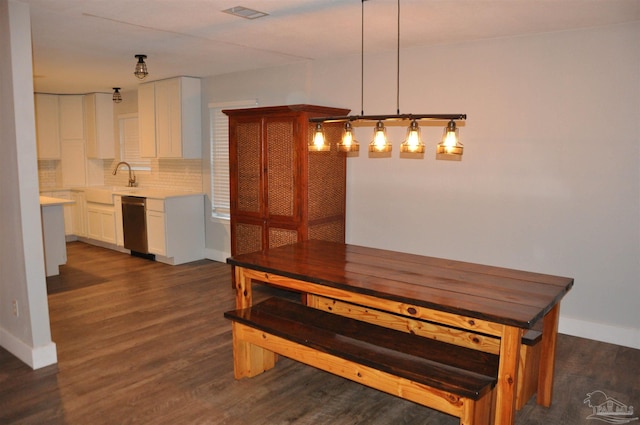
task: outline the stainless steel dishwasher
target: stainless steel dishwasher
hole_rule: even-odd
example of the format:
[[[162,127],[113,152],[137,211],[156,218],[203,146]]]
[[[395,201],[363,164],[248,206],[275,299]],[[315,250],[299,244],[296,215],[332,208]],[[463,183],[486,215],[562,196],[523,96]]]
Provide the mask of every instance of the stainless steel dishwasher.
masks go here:
[[[122,203],[123,222],[124,248],[131,250],[132,255],[141,254],[147,257],[149,256],[148,249],[146,221],[146,198],[134,196],[122,196]]]

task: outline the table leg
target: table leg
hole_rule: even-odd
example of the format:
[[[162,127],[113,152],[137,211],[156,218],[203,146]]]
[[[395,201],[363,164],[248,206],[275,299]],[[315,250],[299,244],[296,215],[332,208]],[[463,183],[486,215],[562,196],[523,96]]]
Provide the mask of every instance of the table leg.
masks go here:
[[[555,364],[558,323],[559,319],[560,303],[558,302],[545,316],[543,320],[543,325],[541,347],[540,367],[538,379],[537,404],[547,407],[551,406]]]
[[[521,341],[524,331],[520,328],[505,325],[501,339],[499,359],[498,381],[495,389],[496,393],[495,420],[495,425],[513,425],[515,417],[515,407],[518,366],[520,355]]]
[[[236,308],[239,309],[247,308],[252,306],[252,288],[251,279],[246,277],[244,273],[244,268],[236,266],[234,266],[235,281],[236,301]]]

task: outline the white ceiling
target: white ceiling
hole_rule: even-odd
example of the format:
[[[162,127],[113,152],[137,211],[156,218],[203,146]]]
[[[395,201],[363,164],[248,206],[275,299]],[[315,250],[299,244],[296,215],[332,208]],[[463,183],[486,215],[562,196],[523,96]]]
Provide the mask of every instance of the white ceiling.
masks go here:
[[[397,41],[397,0],[290,0],[19,0],[30,5],[33,45],[35,90],[40,92],[65,93],[110,92],[113,86],[131,90],[141,82],[133,74],[137,54],[146,54],[150,80],[182,75],[204,77],[295,62],[357,54],[361,52],[361,9],[364,4],[364,51],[395,50]],[[401,0],[401,47],[454,43],[471,40],[559,31],[640,21],[640,0]],[[250,20],[220,12],[234,6],[242,6],[269,13],[266,17]]]

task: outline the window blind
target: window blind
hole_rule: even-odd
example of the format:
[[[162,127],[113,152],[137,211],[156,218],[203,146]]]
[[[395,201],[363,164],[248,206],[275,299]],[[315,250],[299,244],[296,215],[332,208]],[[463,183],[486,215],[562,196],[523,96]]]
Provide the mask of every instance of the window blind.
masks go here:
[[[129,163],[134,170],[150,170],[150,159],[140,157],[139,138],[139,129],[137,116],[119,117],[120,141],[120,160]]]
[[[230,193],[229,170],[229,148],[228,117],[221,111],[225,109],[235,109],[251,107],[258,105],[256,100],[243,101],[220,103],[209,105],[210,110],[211,136],[211,203],[212,217],[226,218],[230,218]]]

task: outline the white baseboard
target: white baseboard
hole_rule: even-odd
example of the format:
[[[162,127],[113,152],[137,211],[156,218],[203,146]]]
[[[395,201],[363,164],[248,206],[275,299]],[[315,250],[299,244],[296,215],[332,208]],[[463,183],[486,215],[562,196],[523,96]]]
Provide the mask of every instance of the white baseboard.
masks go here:
[[[44,346],[32,347],[17,338],[5,330],[0,327],[0,345],[34,370],[57,363],[57,354],[56,345],[53,341]]]
[[[230,257],[230,253],[213,249],[206,248],[205,251],[205,257],[210,260],[226,263],[227,258]]]
[[[100,241],[93,239],[85,237],[77,237],[77,240],[81,242],[101,247],[109,249],[128,254],[130,254],[130,250],[116,245],[111,243]]]
[[[559,333],[605,342],[628,347],[636,349],[640,349],[640,329],[636,328],[629,328],[587,321],[569,317],[561,316],[559,322]]]

